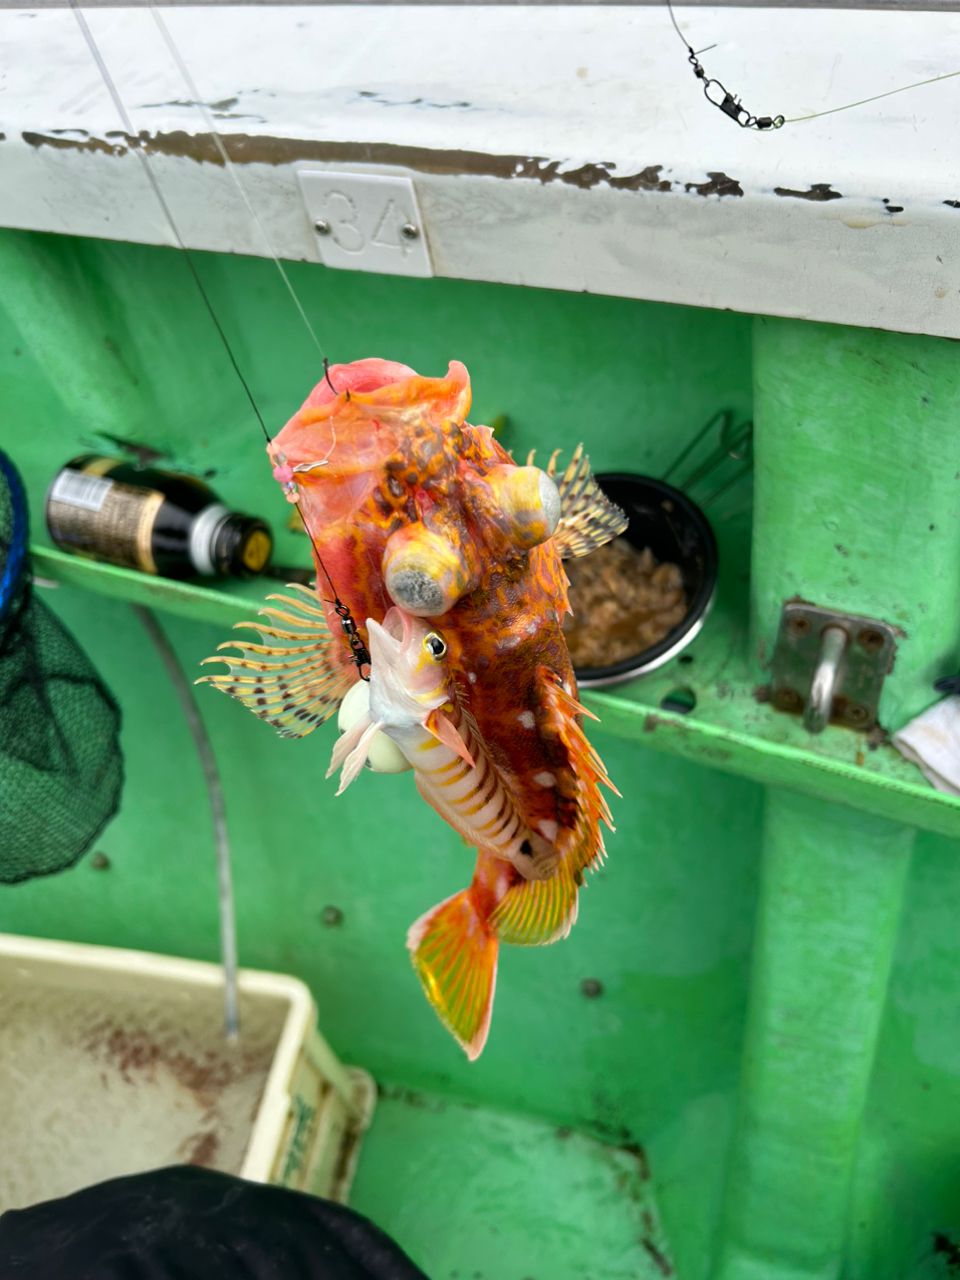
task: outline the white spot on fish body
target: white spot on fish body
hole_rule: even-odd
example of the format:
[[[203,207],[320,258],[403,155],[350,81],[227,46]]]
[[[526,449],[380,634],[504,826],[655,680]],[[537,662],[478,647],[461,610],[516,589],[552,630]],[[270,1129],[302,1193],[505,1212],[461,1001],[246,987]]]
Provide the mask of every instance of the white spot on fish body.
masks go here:
[[[531,711],[525,710],[519,714],[517,718],[520,724],[526,729],[531,730],[535,728],[535,717]]]
[[[542,819],[537,824],[540,832],[548,841],[553,842],[556,838],[558,831],[558,823],[551,819]]]
[[[540,787],[552,787],[556,785],[556,778],[554,774],[548,771],[541,771],[534,775],[534,780]]]
[[[532,635],[536,633],[538,629],[538,625],[535,619],[531,619],[526,626],[526,630],[527,634]]]
[[[477,676],[475,672],[468,672],[467,674],[469,682],[472,684],[475,684],[477,680]]]

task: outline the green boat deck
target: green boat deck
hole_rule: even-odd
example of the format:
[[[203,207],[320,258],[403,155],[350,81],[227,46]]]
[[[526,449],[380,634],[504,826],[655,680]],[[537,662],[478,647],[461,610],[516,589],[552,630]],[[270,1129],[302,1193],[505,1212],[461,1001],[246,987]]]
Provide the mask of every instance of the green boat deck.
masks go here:
[[[654,1201],[650,1171],[642,1147],[615,1148],[563,1127],[408,1091],[386,1089],[379,1102],[351,1202],[403,1242],[433,1280],[545,1280],[559,1276],[589,1280],[653,1280],[675,1274]],[[396,1169],[405,1168],[405,1190],[397,1195]]]
[[[645,679],[587,696],[602,720],[590,733],[620,790],[607,865],[589,880],[571,938],[545,950],[503,949],[489,1048],[469,1065],[424,1002],[403,945],[409,923],[466,882],[471,861],[458,838],[421,803],[407,777],[365,777],[338,801],[323,777],[334,735],[328,726],[301,743],[282,742],[230,700],[203,689],[197,699],[222,768],[233,848],[241,963],[301,976],[318,1002],[321,1029],[341,1059],[370,1069],[384,1090],[359,1163],[353,1203],[394,1234],[435,1280],[607,1280],[675,1274],[685,1280],[912,1280],[948,1276],[960,1251],[960,801],[937,793],[885,743],[833,728],[814,740],[759,695],[782,602],[792,597],[887,618],[904,631],[880,712],[891,730],[933,701],[932,679],[955,670],[960,644],[960,482],[953,456],[960,392],[954,345],[944,340],[508,286],[340,275],[291,262],[292,279],[344,360],[380,353],[433,374],[462,358],[475,381],[474,422],[507,415],[503,441],[519,453],[587,443],[595,468],[661,474],[705,421],[721,408],[757,423],[755,470],[709,510],[720,540],[721,588],[715,609],[687,654]],[[61,556],[44,539],[42,498],[57,466],[78,452],[150,444],[167,464],[204,474],[230,505],[266,516],[278,531],[278,563],[304,568],[309,558],[264,460],[261,441],[182,265],[170,250],[4,231],[0,236],[0,372],[5,388],[3,440],[29,484],[38,576],[54,585],[43,595],[93,658],[124,710],[124,806],[97,846],[109,860],[0,892],[0,930],[212,959],[217,957],[216,876],[206,797],[188,731],[130,603],[152,605],[189,673],[271,587],[214,588],[163,582]],[[280,426],[319,376],[309,343],[290,340],[284,295],[267,261],[200,254],[201,271],[269,423]],[[680,687],[696,699],[686,717],[661,706]]]

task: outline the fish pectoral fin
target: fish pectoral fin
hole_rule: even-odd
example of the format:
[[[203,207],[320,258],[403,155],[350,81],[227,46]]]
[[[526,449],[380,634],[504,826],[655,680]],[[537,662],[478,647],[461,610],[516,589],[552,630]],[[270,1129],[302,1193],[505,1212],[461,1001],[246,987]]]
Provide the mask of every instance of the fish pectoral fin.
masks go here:
[[[338,737],[332,750],[330,762],[325,775],[326,780],[330,778],[338,769],[342,768],[348,755],[358,746],[361,739],[371,723],[369,712],[363,712],[353,724]]]
[[[340,782],[336,793],[337,797],[358,777],[364,766],[372,739],[382,727],[382,722],[372,721],[368,713],[364,713],[335,743],[326,776],[328,779],[337,769],[341,768]]]
[[[488,1035],[495,987],[499,946],[498,939],[478,911],[473,890],[469,888],[447,899],[418,919],[409,929],[407,941],[413,964],[428,1000],[440,1019],[473,1062],[482,1052]]]
[[[261,719],[275,727],[282,737],[297,738],[305,736],[330,717],[357,677],[353,667],[332,639],[321,605],[312,591],[293,584],[287,589],[298,592],[298,598],[272,595],[267,599],[280,601],[285,609],[262,608],[259,616],[270,621],[237,623],[237,627],[257,631],[262,642],[228,641],[201,664],[220,663],[228,668],[224,673],[199,677],[196,683],[207,683],[236,699]],[[275,618],[291,625],[281,628],[271,624]]]
[[[492,914],[490,924],[501,942],[523,946],[545,945],[566,937],[577,918],[579,885],[575,874],[566,862],[561,862],[554,876],[548,879],[521,881],[509,889]]]
[[[475,768],[475,762],[458,730],[450,719],[438,708],[429,713],[424,723],[424,727],[435,737],[464,760],[471,768]]]
[[[553,544],[563,559],[585,556],[624,532],[628,523],[628,517],[602,493],[591,471],[589,462],[581,444],[577,446],[568,464],[560,475],[557,461],[560,451],[553,451],[545,471],[556,483],[561,499],[561,515],[553,537]],[[534,454],[532,451],[527,460],[527,465],[533,465]]]

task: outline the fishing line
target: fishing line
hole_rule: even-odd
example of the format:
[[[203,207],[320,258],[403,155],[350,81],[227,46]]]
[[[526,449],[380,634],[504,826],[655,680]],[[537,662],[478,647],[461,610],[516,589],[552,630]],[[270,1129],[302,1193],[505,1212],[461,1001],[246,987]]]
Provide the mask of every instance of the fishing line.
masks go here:
[[[850,109],[913,89],[921,87],[959,76],[960,70],[942,74],[850,103],[844,106],[832,108],[798,117],[787,118],[786,123],[796,123],[814,119]]]
[[[156,6],[151,3],[150,12],[189,92],[192,104],[202,115],[207,129],[214,142],[226,170],[229,175],[249,214],[257,226],[265,246],[277,269],[293,303],[317,350],[326,368],[327,362],[323,349],[298,295],[278,255],[270,237],[245,188],[207,105],[201,98],[195,82],[162,16]]]
[[[795,117],[786,117],[782,114],[759,117],[751,113],[743,106],[739,97],[730,93],[720,81],[708,76],[698,57],[698,53],[706,52],[717,46],[712,45],[695,52],[684,36],[677,22],[671,0],[665,0],[672,25],[688,53],[688,60],[696,77],[702,84],[704,95],[708,101],[737,123],[740,127],[766,131],[780,129],[784,124],[804,122],[852,109],[897,94],[959,76],[960,70],[938,75],[836,107]]]
[[[143,170],[164,214],[170,229],[182,253],[226,352],[268,443],[270,438],[262,415],[200,277],[191,254],[181,236],[140,139],[135,133],[132,121],[125,107],[90,28],[76,0],[70,0],[71,7],[89,49],[128,135],[132,148],[143,166]]]
[[[187,265],[232,366],[242,386],[268,445],[272,442],[263,417],[201,278],[191,253],[181,235],[169,205],[163,193],[142,139],[136,133],[130,116],[77,0],[70,0],[70,5],[106,88],[123,123],[133,151],[137,155],[170,229]],[[327,581],[333,599],[328,601],[336,612],[360,677],[366,680],[362,668],[369,665],[369,654],[360,637],[349,607],[342,602],[302,510],[293,476],[296,469],[287,467],[284,459],[278,458],[286,475],[281,484],[297,510],[314,552],[319,567]],[[277,266],[321,355],[328,384],[338,394],[329,377],[329,363],[281,264],[275,254],[266,231],[247,198],[217,130],[210,120],[208,125],[249,211],[258,225]],[[158,14],[154,14],[173,54],[176,47]],[[176,50],[176,60],[186,74],[194,99],[199,99],[182,59]]]

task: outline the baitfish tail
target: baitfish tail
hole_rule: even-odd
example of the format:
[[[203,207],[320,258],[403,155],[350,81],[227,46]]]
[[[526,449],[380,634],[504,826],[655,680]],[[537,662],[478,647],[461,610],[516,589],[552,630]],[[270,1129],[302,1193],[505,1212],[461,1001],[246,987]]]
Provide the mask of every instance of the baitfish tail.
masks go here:
[[[430,910],[410,927],[407,940],[415,969],[429,1001],[440,1019],[457,1040],[472,1062],[483,1050],[489,1030],[497,972],[499,941],[490,926],[475,885],[468,888],[454,895]]]
[[[550,880],[525,880],[512,868],[480,850],[475,877],[469,888],[444,901],[420,918],[409,930],[407,944],[418,976],[431,1006],[473,1062],[485,1046],[491,1018],[500,941],[521,946],[545,945],[567,935],[576,918],[578,889],[581,878],[565,863]]]

